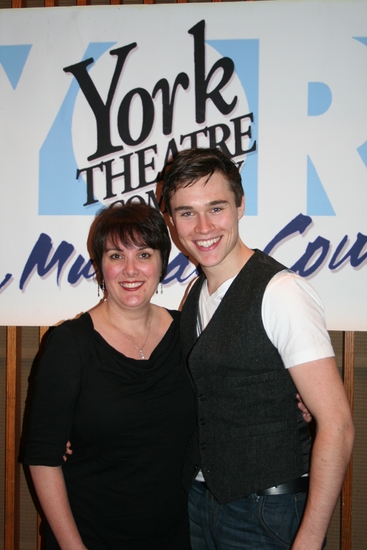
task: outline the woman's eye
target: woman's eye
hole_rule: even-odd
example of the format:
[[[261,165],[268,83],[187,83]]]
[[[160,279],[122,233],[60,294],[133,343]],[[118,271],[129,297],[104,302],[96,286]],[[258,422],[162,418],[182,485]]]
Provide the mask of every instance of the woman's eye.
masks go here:
[[[141,253],[140,257],[144,259],[146,259],[150,258],[150,254],[148,252],[145,252]]]

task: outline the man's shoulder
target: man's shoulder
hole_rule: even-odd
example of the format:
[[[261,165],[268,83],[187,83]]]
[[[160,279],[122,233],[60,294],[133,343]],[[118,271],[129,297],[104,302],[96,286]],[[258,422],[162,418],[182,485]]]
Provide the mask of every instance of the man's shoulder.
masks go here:
[[[285,266],[272,257],[257,249],[255,249],[253,254],[243,267],[236,278],[237,282],[235,286],[237,290],[238,284],[242,285],[247,283],[252,286],[261,287],[266,286],[271,279],[279,272],[287,269]]]
[[[270,269],[276,270],[277,272],[283,270],[287,269],[287,267],[273,257],[269,255],[258,249],[254,249],[255,254],[251,257],[254,259],[254,263],[256,262],[263,267],[266,266]]]

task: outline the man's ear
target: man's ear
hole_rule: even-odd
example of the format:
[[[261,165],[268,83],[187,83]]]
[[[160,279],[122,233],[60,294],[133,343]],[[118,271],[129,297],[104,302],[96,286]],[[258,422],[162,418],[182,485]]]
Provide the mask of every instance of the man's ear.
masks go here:
[[[241,205],[238,208],[238,220],[240,220],[243,216],[245,212],[245,196],[243,196],[241,201]]]
[[[170,223],[174,226],[175,226],[174,221],[171,215],[169,217]]]

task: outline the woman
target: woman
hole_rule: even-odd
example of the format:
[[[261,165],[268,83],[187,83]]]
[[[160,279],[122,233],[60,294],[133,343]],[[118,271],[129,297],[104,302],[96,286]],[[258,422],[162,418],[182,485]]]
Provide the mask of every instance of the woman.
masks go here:
[[[37,372],[24,462],[29,465],[36,491],[47,520],[45,549],[79,550],[87,548],[91,550],[186,550],[190,549],[187,510],[187,496],[181,484],[181,474],[186,445],[194,429],[195,415],[194,395],[183,366],[179,336],[179,314],[151,304],[151,299],[166,272],[170,248],[170,241],[164,219],[157,210],[140,203],[104,209],[92,224],[91,247],[99,283],[106,298],[78,319],[66,322],[53,330],[49,338]],[[72,441],[73,453],[64,464],[63,457],[67,440]]]

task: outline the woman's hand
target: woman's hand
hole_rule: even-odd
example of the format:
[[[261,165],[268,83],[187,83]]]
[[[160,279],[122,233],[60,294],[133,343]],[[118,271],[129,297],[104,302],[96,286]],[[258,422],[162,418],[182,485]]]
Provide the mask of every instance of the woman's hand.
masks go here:
[[[313,418],[309,411],[303,402],[301,397],[300,394],[297,393],[296,397],[298,400],[298,408],[302,411],[303,415],[303,419],[308,423],[310,423],[311,422]]]

